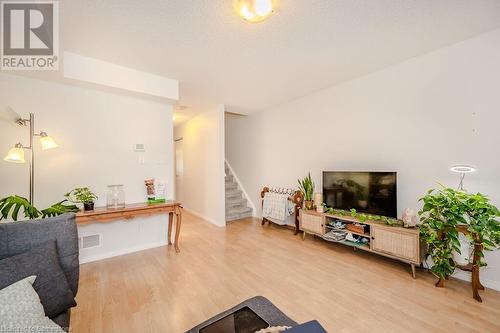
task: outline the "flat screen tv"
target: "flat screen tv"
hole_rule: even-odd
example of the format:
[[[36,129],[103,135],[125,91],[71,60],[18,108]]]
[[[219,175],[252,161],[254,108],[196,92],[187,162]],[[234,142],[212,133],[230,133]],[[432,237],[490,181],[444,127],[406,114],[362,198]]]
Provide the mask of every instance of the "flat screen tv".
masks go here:
[[[327,206],[338,209],[349,210],[353,208],[358,212],[392,217],[397,218],[397,172],[358,172],[336,171],[325,171],[323,174],[323,199]]]

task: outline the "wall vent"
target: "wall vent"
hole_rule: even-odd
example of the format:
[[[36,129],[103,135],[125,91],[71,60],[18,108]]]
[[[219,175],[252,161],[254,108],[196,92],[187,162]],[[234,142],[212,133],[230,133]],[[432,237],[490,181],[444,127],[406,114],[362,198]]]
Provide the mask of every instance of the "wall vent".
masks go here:
[[[101,245],[101,235],[99,234],[94,234],[96,235],[91,235],[80,237],[79,238],[79,248],[84,249],[90,248],[97,247]]]

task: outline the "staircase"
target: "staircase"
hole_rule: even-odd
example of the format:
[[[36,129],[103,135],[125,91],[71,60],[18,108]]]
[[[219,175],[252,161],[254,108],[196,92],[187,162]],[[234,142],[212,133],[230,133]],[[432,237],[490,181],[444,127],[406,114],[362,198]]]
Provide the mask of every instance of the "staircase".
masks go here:
[[[238,184],[226,162],[225,167],[225,204],[226,222],[246,218],[252,216],[252,208],[248,207],[247,204],[248,202]]]

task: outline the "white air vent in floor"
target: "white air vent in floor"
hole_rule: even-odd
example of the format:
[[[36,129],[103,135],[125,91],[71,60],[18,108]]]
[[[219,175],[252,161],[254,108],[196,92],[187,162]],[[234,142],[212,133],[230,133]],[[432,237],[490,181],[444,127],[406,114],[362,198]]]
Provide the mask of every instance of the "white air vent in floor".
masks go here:
[[[79,248],[84,249],[88,248],[97,247],[101,245],[101,235],[99,234],[94,234],[96,235],[91,235],[87,236],[79,237]]]

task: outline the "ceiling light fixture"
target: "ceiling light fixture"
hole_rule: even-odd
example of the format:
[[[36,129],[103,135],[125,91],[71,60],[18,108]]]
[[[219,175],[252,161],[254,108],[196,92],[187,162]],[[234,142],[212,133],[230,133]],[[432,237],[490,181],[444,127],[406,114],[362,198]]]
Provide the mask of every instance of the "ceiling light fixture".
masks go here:
[[[262,21],[268,17],[274,12],[275,8],[274,0],[235,0],[234,5],[236,12],[245,20],[249,22],[258,22]]]

